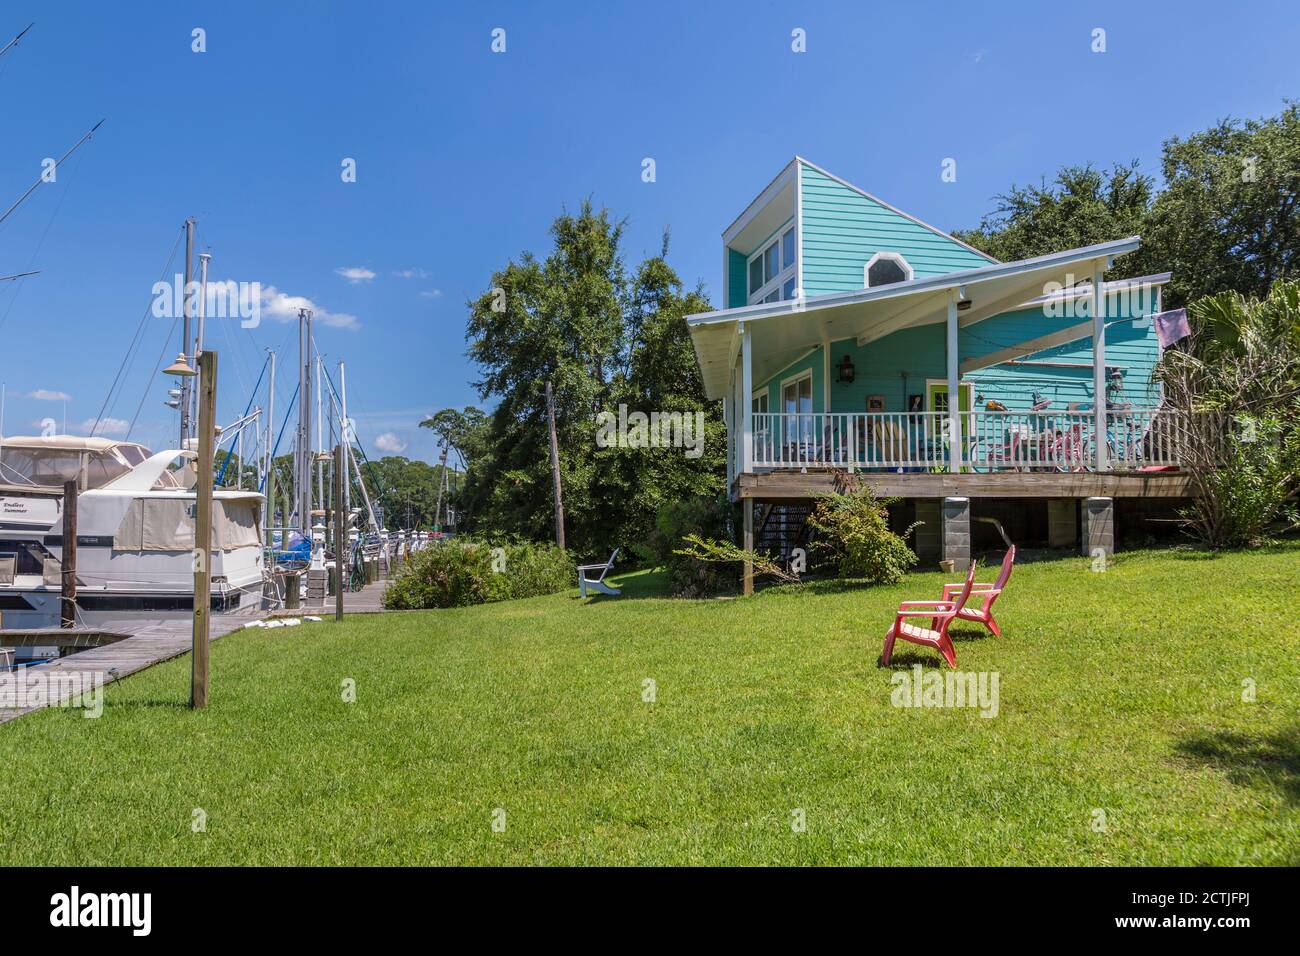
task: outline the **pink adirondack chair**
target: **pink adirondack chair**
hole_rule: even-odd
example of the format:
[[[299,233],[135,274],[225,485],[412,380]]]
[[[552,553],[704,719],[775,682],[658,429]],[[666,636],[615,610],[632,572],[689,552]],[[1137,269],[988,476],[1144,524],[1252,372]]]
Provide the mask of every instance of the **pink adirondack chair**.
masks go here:
[[[972,560],[966,581],[954,598],[941,601],[907,601],[900,603],[894,623],[886,634],[880,661],[881,666],[887,666],[891,660],[894,643],[898,639],[938,649],[952,669],[956,667],[955,649],[948,634],[949,627],[958,617],[970,594],[974,581],[976,562]],[[910,621],[915,618],[930,618],[930,626],[926,628]]]
[[[992,606],[1005,587],[1010,577],[1015,559],[1016,549],[1014,545],[1009,547],[1003,561],[996,581],[990,584],[975,583],[971,587],[969,597],[971,602],[977,597],[981,599],[978,607],[968,604],[960,609],[957,616],[963,620],[975,621],[986,626],[996,637],[1000,637],[1000,627],[992,613]],[[962,590],[966,585],[959,583],[943,585],[943,600],[948,601],[953,600],[952,596]]]

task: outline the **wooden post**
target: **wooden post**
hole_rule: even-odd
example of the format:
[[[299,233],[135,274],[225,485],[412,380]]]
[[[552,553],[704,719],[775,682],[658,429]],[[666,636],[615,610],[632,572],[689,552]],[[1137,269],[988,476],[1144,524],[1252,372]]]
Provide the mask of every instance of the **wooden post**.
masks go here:
[[[344,610],[344,573],[345,561],[351,557],[345,553],[349,542],[346,511],[344,506],[343,481],[345,454],[343,445],[339,443],[334,450],[334,480],[333,484],[335,575],[335,621],[342,621]]]
[[[754,500],[746,497],[743,501],[743,547],[745,551],[752,552],[754,547],[754,525],[753,518]],[[754,586],[753,561],[748,559],[744,562],[743,595],[753,595]]]
[[[198,433],[195,536],[194,543],[194,592],[191,709],[201,709],[207,707],[209,687],[209,636],[211,597],[211,551],[213,524],[213,464],[215,440],[215,414],[217,371],[217,352],[205,350],[198,359],[200,382]]]
[[[564,522],[561,481],[552,386],[550,379],[546,383],[546,399],[548,422],[551,466],[553,477],[556,536],[557,543],[561,550],[565,549]]]
[[[74,479],[64,482],[64,492],[61,558],[61,615],[60,624],[62,628],[71,628],[75,626],[75,617],[77,593],[76,573],[77,555],[77,514],[78,482]]]

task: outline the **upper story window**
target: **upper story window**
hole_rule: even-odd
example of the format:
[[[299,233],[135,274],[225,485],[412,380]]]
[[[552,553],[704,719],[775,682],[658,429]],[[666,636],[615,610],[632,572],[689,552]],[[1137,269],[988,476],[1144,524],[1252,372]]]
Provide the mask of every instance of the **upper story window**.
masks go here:
[[[902,255],[892,252],[878,252],[868,262],[864,268],[864,286],[869,287],[876,287],[912,279],[914,275],[913,269]]]
[[[793,299],[797,280],[796,274],[795,229],[792,225],[758,250],[748,261],[748,304]]]

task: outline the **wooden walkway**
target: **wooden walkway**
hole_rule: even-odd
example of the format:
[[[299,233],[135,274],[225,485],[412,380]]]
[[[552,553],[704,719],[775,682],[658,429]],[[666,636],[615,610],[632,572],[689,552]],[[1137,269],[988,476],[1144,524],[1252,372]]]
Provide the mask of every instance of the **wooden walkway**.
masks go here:
[[[192,626],[190,617],[171,620],[123,619],[103,628],[63,631],[63,641],[51,631],[47,645],[99,643],[94,647],[10,673],[0,674],[0,680],[12,681],[0,701],[0,724],[76,696],[76,688],[102,687],[164,661],[189,653],[192,648]],[[326,621],[333,620],[334,600],[328,596],[324,607],[302,607],[295,611],[258,611],[214,615],[211,620],[210,639],[214,641],[239,630],[256,620],[314,615]],[[359,591],[345,593],[345,613],[378,613],[383,611],[380,601],[386,582],[380,581]],[[30,700],[34,695],[28,691],[34,682],[43,682],[54,692],[49,700],[34,706],[6,707],[10,700]],[[36,643],[30,632],[0,631],[0,643],[11,647]],[[103,643],[92,636],[97,634],[107,636]]]

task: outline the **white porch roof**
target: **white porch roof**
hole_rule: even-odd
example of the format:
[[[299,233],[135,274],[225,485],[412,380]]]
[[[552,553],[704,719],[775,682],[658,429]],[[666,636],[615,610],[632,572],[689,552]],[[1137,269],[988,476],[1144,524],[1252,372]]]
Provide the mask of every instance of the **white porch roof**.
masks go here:
[[[731,370],[740,347],[740,331],[748,326],[753,341],[752,382],[761,382],[803,352],[824,342],[855,337],[861,346],[903,328],[945,322],[948,302],[955,290],[962,302],[959,321],[964,328],[1042,297],[1049,282],[1070,285],[1092,275],[1095,262],[1107,269],[1114,257],[1139,249],[1140,240],[1137,236],[1009,263],[996,263],[937,276],[919,278],[879,287],[690,315],[687,320],[708,398],[717,400],[729,394]]]

